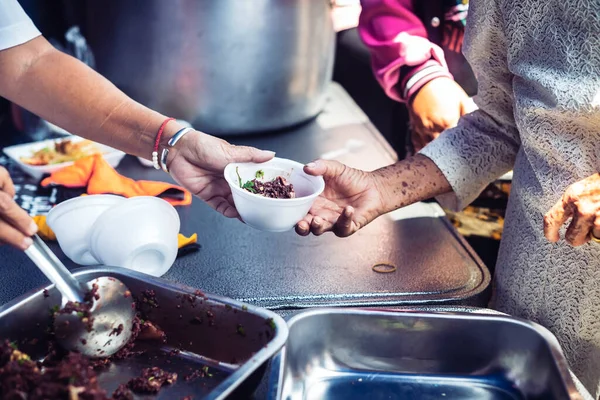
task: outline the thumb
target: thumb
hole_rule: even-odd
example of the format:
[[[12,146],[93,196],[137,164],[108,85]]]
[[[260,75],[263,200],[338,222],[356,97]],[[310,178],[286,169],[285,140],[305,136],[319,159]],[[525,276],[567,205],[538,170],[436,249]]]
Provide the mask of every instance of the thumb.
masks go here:
[[[342,174],[347,167],[343,164],[337,161],[329,160],[318,160],[307,164],[304,168],[304,170],[307,174],[315,176],[322,176],[326,179],[333,178],[337,177]]]
[[[229,162],[236,162],[240,163],[247,162],[262,163],[271,160],[275,156],[275,152],[272,151],[262,150],[256,148],[244,146],[231,146],[228,151]]]

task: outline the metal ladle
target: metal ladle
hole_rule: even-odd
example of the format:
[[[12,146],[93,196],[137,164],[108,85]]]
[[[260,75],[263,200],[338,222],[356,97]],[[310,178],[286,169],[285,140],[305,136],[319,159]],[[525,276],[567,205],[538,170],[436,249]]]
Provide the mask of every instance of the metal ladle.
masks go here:
[[[78,282],[65,266],[37,235],[33,235],[33,244],[24,252],[37,266],[55,286],[62,296],[61,310],[69,302],[84,304],[85,293],[90,293],[93,284],[98,285],[98,300],[92,299],[93,304],[90,309],[92,320],[92,330],[88,331],[88,326],[80,313],[56,314],[54,324],[55,336],[60,345],[67,350],[76,351],[86,356],[94,358],[108,357],[120,350],[131,339],[133,320],[135,316],[135,311],[132,297],[127,287],[117,279],[109,277],[101,277],[84,284]]]

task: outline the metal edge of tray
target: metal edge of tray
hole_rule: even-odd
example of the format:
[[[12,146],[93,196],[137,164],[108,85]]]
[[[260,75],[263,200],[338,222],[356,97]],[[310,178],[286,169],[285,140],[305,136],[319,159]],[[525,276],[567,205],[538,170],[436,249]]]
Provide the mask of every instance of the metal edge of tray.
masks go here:
[[[412,310],[408,309],[395,311],[371,310],[355,308],[342,309],[336,308],[324,308],[305,310],[290,317],[287,321],[288,329],[292,328],[295,322],[310,316],[329,314],[351,314],[382,316],[403,316],[413,318],[426,318],[434,316],[438,318],[449,319],[474,320],[484,318],[488,318],[495,321],[515,323],[532,330],[539,334],[547,343],[559,373],[565,384],[565,388],[571,400],[584,400],[577,389],[569,370],[564,354],[556,338],[548,329],[534,322],[511,316],[494,310],[472,307],[464,307],[464,311],[444,311],[453,307],[442,307],[435,311]],[[284,373],[285,363],[285,345],[271,361],[271,369],[268,379],[268,400],[281,400],[282,391],[283,387],[281,383]]]
[[[244,381],[261,366],[267,362],[284,346],[287,340],[289,330],[283,318],[269,310],[222,296],[210,294],[202,292],[210,301],[238,308],[243,307],[245,311],[266,319],[272,319],[275,325],[275,334],[269,343],[256,353],[211,391],[204,399],[217,400],[225,399],[229,395]],[[122,276],[134,279],[167,289],[173,289],[193,295],[196,289],[186,285],[168,281],[130,270],[116,267],[100,267],[79,268],[71,272],[79,279],[90,280],[100,276],[107,275],[117,278]],[[29,291],[0,307],[0,318],[9,313],[23,303],[27,302],[29,298],[40,293],[45,289],[50,289],[55,286],[52,284]]]

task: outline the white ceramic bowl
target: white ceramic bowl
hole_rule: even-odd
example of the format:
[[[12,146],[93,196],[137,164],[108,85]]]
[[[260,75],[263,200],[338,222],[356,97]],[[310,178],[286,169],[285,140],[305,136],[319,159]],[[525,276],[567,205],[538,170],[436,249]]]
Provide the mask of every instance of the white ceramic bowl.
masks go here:
[[[154,197],[141,196],[128,199],[123,203],[109,209],[94,224],[90,238],[91,254],[105,265],[126,268],[158,277],[163,275],[169,270],[176,258],[178,247],[177,237],[180,229],[180,219],[174,207],[164,200]]]
[[[111,207],[126,201],[123,197],[111,195],[91,195],[74,198],[63,202],[54,207],[48,214],[46,221],[48,225],[56,235],[59,245],[64,253],[74,262],[81,265],[97,265],[101,263],[91,254],[89,244],[89,237],[93,225],[100,216]]]
[[[244,222],[255,229],[272,232],[283,232],[293,229],[295,225],[305,217],[315,200],[323,191],[325,186],[323,178],[308,175],[303,170],[303,164],[287,159],[275,158],[270,161],[261,164],[251,163],[234,163],[227,165],[224,172],[225,178],[231,189],[235,206]],[[296,198],[290,199],[278,199],[268,198],[248,192],[240,187],[238,176],[236,172],[236,167],[243,182],[254,179],[256,172],[260,170],[264,172],[263,180],[268,181],[280,176],[284,177],[287,181],[293,184],[296,194]]]

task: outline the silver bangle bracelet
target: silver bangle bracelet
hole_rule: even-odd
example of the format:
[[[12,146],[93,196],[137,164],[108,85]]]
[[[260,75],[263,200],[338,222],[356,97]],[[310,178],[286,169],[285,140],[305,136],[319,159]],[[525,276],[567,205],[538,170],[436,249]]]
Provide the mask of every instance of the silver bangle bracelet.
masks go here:
[[[182,129],[177,132],[171,137],[167,143],[168,147],[162,150],[160,161],[161,167],[164,172],[169,173],[167,165],[167,159],[169,152],[168,146],[169,147],[174,147],[177,142],[186,134],[194,129],[190,127],[187,127]]]

